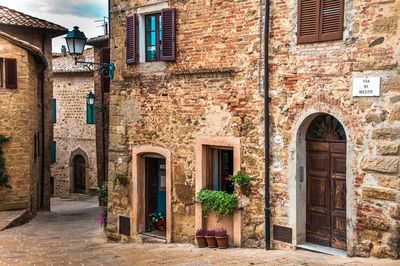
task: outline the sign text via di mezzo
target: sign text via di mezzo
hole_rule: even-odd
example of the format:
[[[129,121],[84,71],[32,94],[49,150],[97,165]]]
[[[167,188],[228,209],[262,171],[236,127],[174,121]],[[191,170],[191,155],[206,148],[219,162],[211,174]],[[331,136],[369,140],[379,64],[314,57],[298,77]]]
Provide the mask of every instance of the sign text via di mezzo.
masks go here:
[[[372,97],[376,96],[380,96],[380,77],[370,77],[366,76],[364,77],[357,77],[353,78],[353,96],[358,97],[356,96]]]

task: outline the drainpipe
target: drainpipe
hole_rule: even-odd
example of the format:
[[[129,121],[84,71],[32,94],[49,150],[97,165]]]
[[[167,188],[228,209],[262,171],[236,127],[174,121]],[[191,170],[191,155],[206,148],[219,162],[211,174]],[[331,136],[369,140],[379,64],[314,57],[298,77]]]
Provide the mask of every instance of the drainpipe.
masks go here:
[[[270,229],[271,221],[270,197],[270,182],[269,178],[270,174],[270,161],[269,157],[270,151],[270,142],[269,113],[269,72],[268,59],[269,55],[268,51],[269,29],[269,21],[270,15],[269,4],[269,0],[265,0],[265,10],[264,33],[264,81],[263,85],[264,93],[264,119],[265,153],[265,196],[264,198],[265,202],[264,208],[265,216],[265,249],[270,251],[271,247],[271,233]]]

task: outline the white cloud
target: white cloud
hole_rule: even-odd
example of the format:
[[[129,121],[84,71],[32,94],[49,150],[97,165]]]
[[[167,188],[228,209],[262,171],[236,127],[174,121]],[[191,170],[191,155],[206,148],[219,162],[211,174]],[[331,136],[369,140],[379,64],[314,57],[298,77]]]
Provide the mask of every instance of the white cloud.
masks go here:
[[[72,0],[68,1],[62,0],[17,0],[13,1],[7,0],[0,0],[0,5],[2,5],[33,16],[50,21],[63,26],[71,30],[73,26],[79,26],[88,38],[97,36],[103,34],[103,28],[100,27],[101,23],[94,21],[103,19],[103,16],[107,16],[107,0]],[[57,38],[53,39],[53,52],[59,52],[62,44],[65,44],[65,40],[62,36]]]

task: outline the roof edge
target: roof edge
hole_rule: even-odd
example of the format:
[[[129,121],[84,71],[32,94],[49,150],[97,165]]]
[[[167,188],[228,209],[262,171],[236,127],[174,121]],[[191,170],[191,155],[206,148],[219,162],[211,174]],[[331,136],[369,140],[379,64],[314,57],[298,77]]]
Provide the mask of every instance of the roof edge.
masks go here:
[[[26,50],[32,54],[38,59],[39,59],[40,63],[45,64],[43,65],[48,66],[48,62],[40,48],[37,47],[25,41],[15,37],[5,32],[1,31],[0,32],[0,37],[2,37],[13,43],[18,46]]]

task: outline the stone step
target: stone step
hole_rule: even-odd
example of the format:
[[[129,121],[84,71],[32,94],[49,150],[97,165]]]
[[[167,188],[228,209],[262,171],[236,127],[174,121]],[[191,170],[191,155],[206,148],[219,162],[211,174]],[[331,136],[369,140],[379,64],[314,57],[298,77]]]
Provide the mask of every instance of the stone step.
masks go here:
[[[142,242],[145,243],[161,243],[166,244],[167,242],[167,240],[166,239],[156,235],[149,233],[142,233],[138,235],[140,236]]]
[[[16,201],[12,202],[2,203],[0,206],[0,211],[5,211],[16,210],[27,209],[29,208],[28,201]]]
[[[0,214],[0,231],[7,229],[26,223],[29,219],[30,217],[28,208],[23,210],[5,211],[1,211]]]

